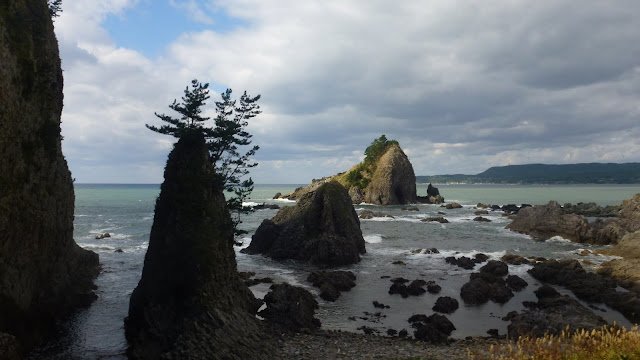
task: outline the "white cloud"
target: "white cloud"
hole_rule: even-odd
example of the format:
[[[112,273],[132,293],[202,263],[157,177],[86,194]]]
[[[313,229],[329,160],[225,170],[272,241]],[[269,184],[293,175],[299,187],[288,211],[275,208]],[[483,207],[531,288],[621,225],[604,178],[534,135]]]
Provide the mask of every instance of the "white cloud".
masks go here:
[[[146,130],[144,124],[156,121],[153,112],[170,112],[167,106],[193,78],[211,82],[217,92],[231,86],[238,95],[245,89],[252,95],[260,94],[263,113],[248,126],[261,149],[255,158],[262,164],[252,172],[255,182],[300,183],[348,169],[351,163],[358,161],[367,144],[382,133],[398,140],[410,155],[417,174],[476,173],[494,165],[540,162],[640,161],[636,140],[640,127],[640,109],[636,103],[640,92],[640,44],[636,41],[640,18],[632,16],[640,4],[632,0],[615,2],[554,0],[532,1],[404,1],[391,4],[385,1],[326,1],[320,2],[251,0],[198,2],[191,0],[173,2],[203,24],[216,22],[216,14],[240,18],[245,25],[223,33],[210,30],[183,34],[158,59],[148,59],[135,49],[120,48],[101,25],[106,16],[120,14],[138,3],[126,0],[98,2],[80,0],[67,4],[56,24],[65,72],[64,149],[77,181],[98,181],[109,176],[120,182],[159,182],[161,171],[149,171],[149,166],[163,169],[170,139]]]

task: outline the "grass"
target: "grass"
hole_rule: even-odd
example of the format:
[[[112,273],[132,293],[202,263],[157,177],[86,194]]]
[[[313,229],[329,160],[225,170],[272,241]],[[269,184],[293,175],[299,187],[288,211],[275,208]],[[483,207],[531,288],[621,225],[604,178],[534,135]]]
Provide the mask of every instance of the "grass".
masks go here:
[[[553,360],[576,360],[580,359],[603,360],[613,360],[640,359],[640,333],[637,325],[631,329],[619,328],[615,325],[611,327],[604,327],[599,330],[570,332],[568,328],[559,335],[547,335],[541,338],[529,337],[520,337],[517,341],[496,346],[492,345],[489,349],[468,349],[469,358],[474,359]]]

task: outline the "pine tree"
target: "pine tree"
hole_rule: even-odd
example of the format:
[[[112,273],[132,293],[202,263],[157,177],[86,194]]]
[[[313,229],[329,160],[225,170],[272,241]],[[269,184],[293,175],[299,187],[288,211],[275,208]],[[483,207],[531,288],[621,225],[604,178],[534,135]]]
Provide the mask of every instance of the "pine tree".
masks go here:
[[[59,13],[63,11],[62,10],[61,6],[62,0],[48,0],[47,5],[48,3],[49,13],[52,19],[59,16]]]
[[[261,96],[251,97],[245,91],[238,101],[231,99],[232,90],[228,89],[221,94],[222,100],[215,102],[216,108],[215,127],[207,127],[203,124],[211,118],[202,116],[202,107],[206,105],[205,101],[209,99],[208,83],[202,84],[196,80],[192,80],[191,87],[186,87],[180,103],[175,100],[169,107],[181,115],[180,119],[163,114],[154,113],[162,121],[169,123],[158,127],[146,124],[150,130],[179,138],[191,131],[200,131],[205,137],[210,153],[210,158],[214,166],[218,179],[218,186],[222,187],[225,191],[234,194],[227,201],[228,208],[232,214],[235,235],[239,236],[247,232],[238,228],[241,221],[241,215],[253,210],[249,208],[245,208],[241,205],[248,197],[253,190],[254,183],[251,178],[243,179],[249,173],[249,169],[255,167],[258,163],[250,161],[260,146],[254,145],[245,154],[240,154],[240,146],[250,146],[252,135],[245,130],[248,120],[260,114],[260,108],[257,102]]]

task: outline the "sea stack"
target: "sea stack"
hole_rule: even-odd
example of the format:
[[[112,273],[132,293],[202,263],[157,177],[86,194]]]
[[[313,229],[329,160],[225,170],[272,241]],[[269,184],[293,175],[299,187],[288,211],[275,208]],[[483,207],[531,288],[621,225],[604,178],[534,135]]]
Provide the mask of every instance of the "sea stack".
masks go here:
[[[272,220],[264,220],[253,236],[251,243],[243,252],[251,254],[263,254],[277,260],[290,259],[314,264],[337,265],[353,264],[360,261],[360,255],[365,253],[365,242],[361,232],[359,220],[348,193],[344,187],[335,180],[321,185],[316,189],[303,195],[295,206],[283,207]]]
[[[380,205],[394,205],[411,204],[417,202],[416,179],[412,165],[407,157],[398,144],[392,144],[380,158],[377,163],[376,169],[372,175],[370,183],[363,191],[363,202]]]
[[[125,322],[125,333],[129,343],[128,356],[134,359],[182,358],[223,359],[255,359],[270,358],[269,340],[255,314],[260,304],[238,276],[233,245],[232,223],[222,191],[216,184],[215,174],[203,136],[196,131],[181,137],[169,156],[160,195],[156,203],[155,214],[141,280],[131,296],[129,314]]]
[[[0,357],[18,357],[44,340],[56,320],[63,317],[76,307],[87,305],[95,298],[93,280],[98,274],[98,255],[78,247],[73,238],[74,198],[73,181],[61,148],[60,122],[63,103],[63,80],[57,43],[46,0],[5,0],[0,8]]]
[[[294,192],[280,197],[298,201],[304,194],[315,190],[323,184],[336,180],[346,188],[353,204],[367,203],[379,205],[400,205],[418,203],[443,203],[444,199],[439,193],[437,188],[430,186],[428,190],[428,196],[418,197],[416,189],[416,177],[411,163],[396,140],[387,140],[383,134],[370,145],[365,152],[367,156],[364,161],[354,166],[348,171],[332,176],[320,179],[314,179],[309,186],[297,188]]]

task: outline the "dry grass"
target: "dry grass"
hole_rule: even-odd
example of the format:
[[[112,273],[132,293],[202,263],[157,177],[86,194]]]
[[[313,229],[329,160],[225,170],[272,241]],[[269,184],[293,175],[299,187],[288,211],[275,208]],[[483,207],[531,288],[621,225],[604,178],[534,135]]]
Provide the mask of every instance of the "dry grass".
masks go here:
[[[603,359],[619,360],[628,359],[640,359],[640,333],[637,325],[630,330],[619,328],[615,326],[605,327],[601,330],[569,332],[569,327],[558,336],[547,335],[541,338],[529,337],[521,337],[516,341],[496,346],[492,346],[488,349],[469,349],[469,358],[474,359],[552,360],[561,359],[571,360],[586,359],[598,360]]]

